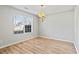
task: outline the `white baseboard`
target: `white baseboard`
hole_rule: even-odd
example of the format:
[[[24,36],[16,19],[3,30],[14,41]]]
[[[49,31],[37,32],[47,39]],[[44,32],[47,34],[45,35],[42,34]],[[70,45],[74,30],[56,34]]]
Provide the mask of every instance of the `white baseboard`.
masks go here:
[[[62,41],[73,43],[75,43],[73,41],[63,40],[64,39],[53,38],[55,37],[52,38],[44,36],[38,36],[41,37],[51,39]]]
[[[78,47],[74,41],[74,44],[77,54],[79,54]]]
[[[3,48],[16,44],[17,44],[24,41],[31,39],[38,37],[39,36],[32,36],[34,37],[26,38],[23,40],[22,40],[15,42],[8,44],[4,46],[0,47],[0,49]]]
[[[60,39],[55,38],[51,38],[43,36],[35,36],[31,37],[27,39],[26,38],[23,40],[19,40],[21,41],[11,43],[1,47],[0,48],[4,48],[15,44],[25,41],[31,39],[38,37],[41,37],[51,39],[62,41],[69,42],[73,43],[73,41],[69,41]],[[77,49],[76,46],[75,48]],[[77,51],[78,53],[78,50]]]

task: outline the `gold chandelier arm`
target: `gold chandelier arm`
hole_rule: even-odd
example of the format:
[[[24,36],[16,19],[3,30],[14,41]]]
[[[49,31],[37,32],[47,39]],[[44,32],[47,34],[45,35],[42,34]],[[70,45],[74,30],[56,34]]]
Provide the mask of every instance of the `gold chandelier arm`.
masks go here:
[[[46,17],[45,13],[43,9],[43,6],[41,4],[41,10],[38,14],[38,15],[42,21],[43,22],[44,21]]]

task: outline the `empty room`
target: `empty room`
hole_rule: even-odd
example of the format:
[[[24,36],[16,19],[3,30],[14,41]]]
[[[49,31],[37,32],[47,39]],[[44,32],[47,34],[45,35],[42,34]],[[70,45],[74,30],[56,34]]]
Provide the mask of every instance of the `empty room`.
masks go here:
[[[75,5],[76,6],[72,5],[0,5],[0,54],[78,54],[79,52],[79,23],[78,19],[79,21],[79,6]]]

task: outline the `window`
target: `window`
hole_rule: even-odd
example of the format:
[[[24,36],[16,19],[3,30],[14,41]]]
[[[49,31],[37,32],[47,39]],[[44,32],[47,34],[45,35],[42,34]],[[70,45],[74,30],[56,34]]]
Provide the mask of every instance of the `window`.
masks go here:
[[[31,24],[32,26],[32,21],[31,17],[27,17],[27,19],[25,23],[25,33],[30,32],[31,32],[31,26],[32,28]]]
[[[25,25],[25,30],[26,34],[27,32],[31,32],[31,25]]]
[[[24,16],[15,16],[14,21],[14,26],[15,24],[14,30],[14,34],[18,34],[31,32],[32,30],[32,18],[27,16],[28,17]]]

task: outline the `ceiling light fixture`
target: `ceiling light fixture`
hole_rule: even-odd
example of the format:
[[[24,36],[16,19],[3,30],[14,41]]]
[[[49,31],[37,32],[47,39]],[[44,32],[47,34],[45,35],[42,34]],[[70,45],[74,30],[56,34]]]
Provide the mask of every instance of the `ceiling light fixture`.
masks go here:
[[[44,10],[44,5],[41,5],[41,11],[37,14],[41,21],[43,22],[45,20],[46,16]]]

